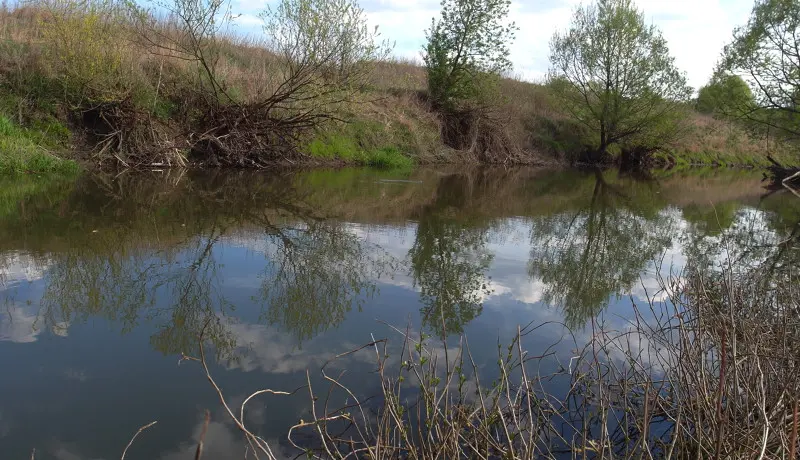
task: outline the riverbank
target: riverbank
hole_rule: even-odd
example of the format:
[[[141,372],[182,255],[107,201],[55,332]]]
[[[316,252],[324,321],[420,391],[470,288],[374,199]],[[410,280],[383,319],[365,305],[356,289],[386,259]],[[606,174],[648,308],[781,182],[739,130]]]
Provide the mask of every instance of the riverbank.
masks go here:
[[[197,74],[198,62],[186,61],[174,51],[153,50],[152,43],[143,42],[134,22],[117,7],[66,3],[57,9],[45,2],[0,11],[0,174],[71,172],[81,165],[86,168],[105,167],[233,166],[259,168],[274,164],[319,166],[358,165],[382,168],[408,168],[416,164],[456,163],[488,163],[543,165],[569,165],[581,160],[588,145],[588,134],[560,107],[548,85],[503,78],[487,116],[493,135],[502,138],[503,155],[485,155],[486,141],[467,139],[455,148],[442,141],[443,120],[426,98],[426,71],[419,63],[394,60],[371,62],[368,77],[355,89],[349,87],[346,99],[331,104],[332,115],[300,131],[279,131],[281,119],[266,127],[244,121],[260,117],[258,97],[283,83],[276,56],[257,41],[229,35],[216,38],[214,69],[227,102],[209,104],[202,89],[206,83]],[[683,116],[683,133],[654,155],[654,164],[664,167],[684,167],[689,165],[767,167],[767,155],[792,162],[793,154],[779,143],[752,135],[740,125],[698,113],[688,105]],[[165,37],[172,33],[169,23],[161,22]]]

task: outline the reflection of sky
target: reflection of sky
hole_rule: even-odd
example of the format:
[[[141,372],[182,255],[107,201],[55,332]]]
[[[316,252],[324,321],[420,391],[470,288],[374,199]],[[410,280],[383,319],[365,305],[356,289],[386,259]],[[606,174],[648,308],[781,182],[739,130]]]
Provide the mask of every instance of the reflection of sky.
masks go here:
[[[22,252],[11,252],[0,255],[0,291],[2,311],[0,315],[0,342],[5,341],[20,343],[34,342],[42,332],[42,319],[39,315],[38,305],[31,302],[41,295],[41,285],[36,283],[43,278],[51,261],[38,259]],[[52,325],[50,332],[56,335],[63,336],[67,335],[68,324],[61,322]]]
[[[130,458],[186,458],[192,454],[201,426],[203,408],[213,409],[204,458],[228,458],[242,454],[242,439],[221,411],[198,366],[191,363],[177,364],[177,356],[164,356],[150,349],[150,338],[170,319],[169,308],[174,302],[169,289],[162,291],[158,308],[166,310],[144,314],[122,336],[120,323],[99,317],[42,331],[38,300],[46,288],[48,270],[55,259],[35,259],[20,253],[5,253],[1,258],[3,310],[0,314],[0,363],[14,372],[0,371],[0,394],[16,396],[0,399],[0,452],[11,452],[10,458],[23,458],[36,445],[43,458],[115,458],[137,427],[156,419],[160,422],[141,436]],[[410,273],[408,253],[414,243],[417,223],[402,226],[347,224],[345,228],[374,251],[389,255],[398,262],[395,272],[376,280],[380,293],[365,300],[363,311],[351,310],[343,323],[301,343],[279,324],[266,324],[262,317],[263,299],[257,299],[276,247],[261,235],[241,234],[224,238],[211,254],[218,268],[216,292],[235,308],[220,316],[240,352],[236,359],[212,368],[233,405],[255,389],[293,390],[306,382],[306,369],[311,369],[314,384],[325,389],[318,373],[313,371],[336,356],[376,338],[390,337],[397,343],[402,338],[383,323],[419,331],[419,296]],[[572,335],[558,323],[564,318],[558,306],[543,304],[544,282],[527,274],[531,251],[530,224],[526,219],[505,219],[488,232],[486,250],[494,256],[483,280],[492,290],[480,295],[485,310],[464,328],[477,362],[494,363],[497,341],[508,342],[520,324],[554,322],[524,338],[528,350],[541,350],[561,340],[555,350],[565,368],[574,349],[592,338],[590,328],[577,329]],[[679,271],[687,261],[679,231],[662,259],[642,268],[641,281],[612,301],[602,317],[603,328],[628,331],[632,301],[641,306],[650,298],[665,300],[657,279]],[[277,453],[286,448],[273,434],[306,416],[306,394],[283,398],[269,397],[252,403],[251,423],[274,441]],[[337,373],[347,370],[345,377],[367,394],[377,388],[372,351],[352,355],[331,366]],[[759,229],[765,226],[764,220],[747,211],[739,216]],[[666,209],[680,231],[687,229],[677,209]],[[634,339],[627,346],[649,351],[654,345]],[[191,257],[179,258],[186,265]],[[613,358],[622,358],[621,349]]]

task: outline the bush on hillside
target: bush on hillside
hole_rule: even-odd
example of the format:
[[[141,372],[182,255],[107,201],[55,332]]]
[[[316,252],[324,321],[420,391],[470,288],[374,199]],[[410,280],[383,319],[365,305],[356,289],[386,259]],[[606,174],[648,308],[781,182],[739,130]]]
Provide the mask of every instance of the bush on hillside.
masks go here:
[[[705,114],[713,114],[731,116],[735,116],[753,107],[754,99],[751,89],[741,77],[734,75],[717,75],[706,85],[699,89],[696,105],[696,110]]]

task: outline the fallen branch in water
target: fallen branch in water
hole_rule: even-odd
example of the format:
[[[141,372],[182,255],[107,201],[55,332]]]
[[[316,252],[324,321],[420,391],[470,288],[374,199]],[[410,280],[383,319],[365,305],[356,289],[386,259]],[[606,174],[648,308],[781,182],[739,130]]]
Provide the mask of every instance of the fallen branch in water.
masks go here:
[[[771,165],[766,168],[766,172],[764,174],[764,180],[769,180],[770,182],[767,188],[780,188],[800,177],[800,167],[788,167],[779,163],[769,155],[768,160],[770,161]]]
[[[205,439],[210,421],[210,413],[207,409],[205,412],[204,422],[198,442],[198,444],[195,455],[195,460],[200,460],[203,450]]]

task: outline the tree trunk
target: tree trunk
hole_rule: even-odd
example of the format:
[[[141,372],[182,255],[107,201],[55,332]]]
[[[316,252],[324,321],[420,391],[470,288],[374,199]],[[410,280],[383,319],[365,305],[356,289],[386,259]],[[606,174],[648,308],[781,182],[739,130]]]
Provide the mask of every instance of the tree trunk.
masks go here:
[[[604,120],[601,119],[600,124],[600,145],[596,151],[591,152],[591,156],[590,161],[595,164],[599,164],[606,155],[608,147],[608,139],[606,127]]]

